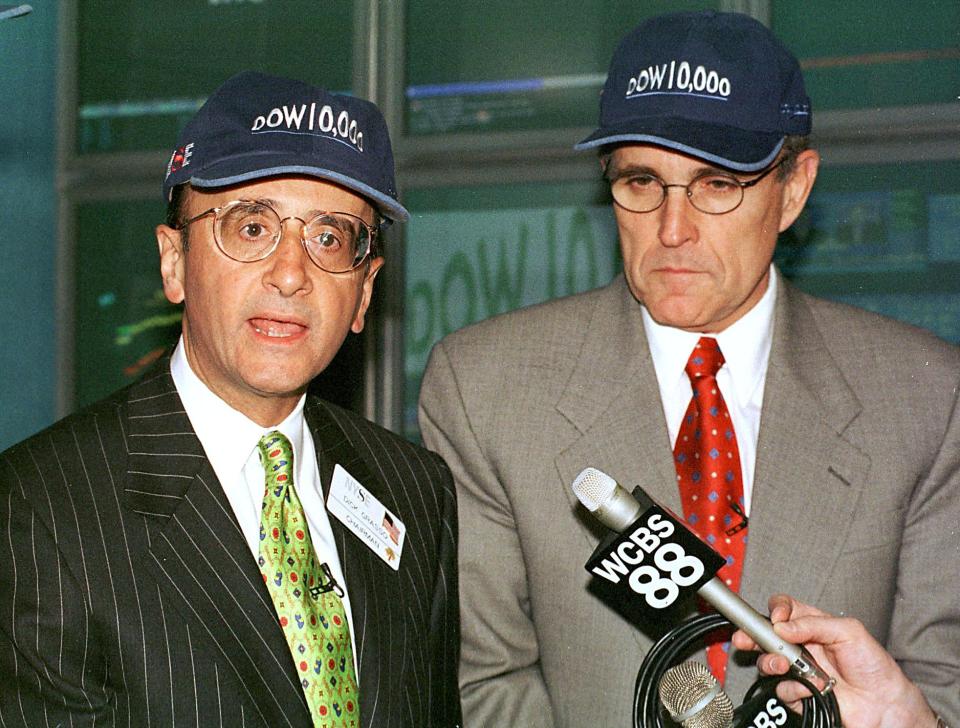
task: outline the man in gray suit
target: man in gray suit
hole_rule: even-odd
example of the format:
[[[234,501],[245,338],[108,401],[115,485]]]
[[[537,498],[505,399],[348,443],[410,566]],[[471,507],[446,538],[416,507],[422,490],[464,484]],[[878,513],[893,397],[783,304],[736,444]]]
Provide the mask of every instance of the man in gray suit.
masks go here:
[[[309,382],[330,363],[349,331],[360,332],[382,258],[375,251],[381,225],[409,217],[396,195],[392,152],[385,122],[374,104],[296,81],[247,72],[225,82],[184,128],[165,172],[168,223],[157,228],[163,289],[170,302],[184,304],[182,336],[174,352],[142,380],[0,454],[0,726],[315,726],[319,728],[452,728],[459,725],[455,493],[449,471],[437,456],[306,392]]]
[[[462,644],[460,678],[466,723],[472,726],[626,726],[630,722],[635,675],[652,642],[677,624],[671,619],[632,619],[635,604],[607,602],[583,566],[605,532],[577,502],[570,486],[583,467],[598,467],[625,485],[636,483],[699,530],[727,559],[719,575],[759,608],[777,591],[860,620],[948,722],[960,722],[960,601],[955,598],[960,559],[956,543],[960,516],[960,350],[922,331],[866,312],[806,296],[786,282],[771,262],[777,237],[797,219],[814,183],[820,158],[807,144],[812,114],[797,61],[767,29],[747,16],[706,12],[655,17],[627,34],[616,51],[601,99],[600,128],[579,146],[599,149],[603,175],[610,185],[625,271],[607,287],[495,318],[450,335],[433,350],[421,389],[420,424],[425,443],[445,458],[457,483],[459,504]],[[722,646],[707,653],[735,703],[757,676],[754,653],[724,655]],[[924,707],[914,725],[934,725],[933,713]],[[711,357],[719,371],[698,370]],[[724,424],[699,428],[708,417]]]

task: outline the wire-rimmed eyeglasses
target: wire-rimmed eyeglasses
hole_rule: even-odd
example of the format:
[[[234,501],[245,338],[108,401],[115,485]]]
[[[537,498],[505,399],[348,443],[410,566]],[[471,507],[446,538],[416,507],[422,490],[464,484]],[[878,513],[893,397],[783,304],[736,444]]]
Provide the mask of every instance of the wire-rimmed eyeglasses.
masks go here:
[[[341,212],[320,212],[306,221],[294,216],[283,218],[266,202],[253,200],[235,200],[207,210],[178,225],[175,230],[182,230],[190,224],[210,215],[214,215],[214,240],[223,254],[237,262],[254,262],[267,258],[275,251],[281,239],[283,223],[292,219],[301,221],[300,240],[311,261],[323,270],[332,273],[344,273],[356,269],[369,255],[377,229],[355,215]]]
[[[629,211],[639,213],[651,212],[659,208],[665,200],[669,188],[674,187],[684,189],[691,204],[698,210],[707,214],[718,215],[732,212],[743,202],[744,190],[754,186],[783,164],[789,158],[785,156],[751,180],[741,180],[728,173],[716,171],[700,174],[687,184],[668,184],[655,175],[626,170],[612,178],[607,177],[615,204]]]

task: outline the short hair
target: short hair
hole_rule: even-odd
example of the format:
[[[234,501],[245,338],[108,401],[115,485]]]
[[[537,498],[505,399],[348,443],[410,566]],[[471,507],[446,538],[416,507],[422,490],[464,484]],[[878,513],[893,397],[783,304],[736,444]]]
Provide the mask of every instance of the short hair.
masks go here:
[[[189,249],[189,242],[188,227],[181,227],[186,220],[183,208],[185,207],[189,185],[188,183],[175,186],[171,189],[170,198],[167,204],[166,215],[165,221],[167,226],[181,232],[182,240],[182,246],[185,253]]]
[[[787,179],[792,173],[795,167],[796,160],[800,153],[810,148],[810,138],[806,135],[789,135],[785,137],[781,152],[782,165],[777,169],[776,179],[781,182]]]

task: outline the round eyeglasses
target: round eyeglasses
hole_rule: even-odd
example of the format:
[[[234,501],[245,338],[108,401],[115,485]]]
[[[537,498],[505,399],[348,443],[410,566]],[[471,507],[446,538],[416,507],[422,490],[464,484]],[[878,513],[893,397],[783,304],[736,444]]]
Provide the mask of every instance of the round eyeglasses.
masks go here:
[[[612,179],[608,178],[615,203],[626,210],[637,213],[653,212],[664,203],[669,188],[677,187],[685,190],[687,198],[696,209],[707,214],[718,215],[732,212],[742,203],[745,189],[753,187],[787,160],[786,156],[762,172],[758,177],[745,181],[723,172],[709,172],[699,175],[687,184],[668,184],[653,174],[632,172],[628,170]]]
[[[235,200],[218,207],[211,208],[183,222],[175,230],[182,230],[192,223],[212,214],[214,218],[214,240],[223,254],[237,262],[254,262],[267,258],[275,251],[281,239],[283,223],[292,219],[301,221],[300,240],[311,261],[324,271],[332,273],[346,273],[360,266],[370,253],[376,229],[355,215],[341,212],[321,212],[306,221],[294,216],[283,218],[266,202],[247,200]]]

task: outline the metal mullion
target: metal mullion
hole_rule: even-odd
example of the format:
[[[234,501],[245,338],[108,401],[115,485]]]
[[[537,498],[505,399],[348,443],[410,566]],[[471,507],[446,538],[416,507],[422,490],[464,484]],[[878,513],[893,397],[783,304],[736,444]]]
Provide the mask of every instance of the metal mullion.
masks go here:
[[[74,404],[75,292],[74,262],[75,258],[75,227],[70,192],[73,176],[70,172],[75,156],[77,97],[77,38],[78,0],[63,0],[60,5],[58,19],[57,127],[56,176],[57,209],[56,284],[56,370],[55,419],[59,419],[71,412]]]
[[[396,432],[401,432],[403,413],[404,363],[403,336],[403,307],[405,288],[404,263],[404,236],[403,225],[387,227],[383,233],[386,263],[378,277],[378,307],[365,341],[365,385],[364,412],[367,417]],[[370,98],[376,102],[384,115],[391,133],[395,154],[402,135],[404,107],[404,37],[406,3],[402,0],[370,0],[370,14],[367,38],[370,42],[369,62],[371,67]],[[398,186],[402,177],[402,163],[397,158]]]

